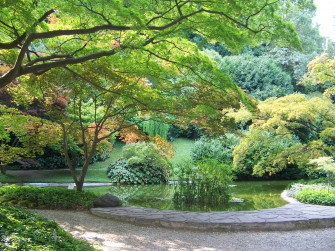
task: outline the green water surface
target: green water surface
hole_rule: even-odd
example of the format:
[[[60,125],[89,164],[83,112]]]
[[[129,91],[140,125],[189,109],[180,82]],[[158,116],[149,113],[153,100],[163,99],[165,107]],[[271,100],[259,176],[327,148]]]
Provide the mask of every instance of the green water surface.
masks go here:
[[[206,212],[215,211],[243,211],[263,209],[274,208],[287,204],[288,203],[279,196],[291,181],[248,181],[246,182],[234,182],[232,187],[230,189],[230,193],[232,197],[243,199],[245,202],[229,202],[224,205],[213,206],[211,207],[190,205],[192,206],[185,206],[175,205],[172,200],[174,192],[174,185],[131,185],[115,186],[93,187],[88,187],[84,189],[93,192],[99,195],[110,193],[120,198],[124,205],[170,210],[193,211],[202,211]]]

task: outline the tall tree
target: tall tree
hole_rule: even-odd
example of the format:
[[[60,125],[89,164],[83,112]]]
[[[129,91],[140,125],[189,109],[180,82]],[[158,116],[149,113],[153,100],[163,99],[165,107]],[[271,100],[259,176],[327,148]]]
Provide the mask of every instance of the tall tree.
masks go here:
[[[269,46],[265,53],[266,56],[278,62],[282,66],[285,71],[291,75],[292,79],[292,84],[294,85],[295,89],[301,91],[301,86],[297,85],[299,81],[302,77],[307,71],[307,66],[308,62],[312,60],[316,55],[318,55],[324,51],[325,38],[320,35],[318,27],[313,22],[313,18],[315,15],[316,8],[302,9],[294,7],[289,12],[285,13],[284,20],[293,22],[296,30],[300,39],[302,45],[303,51],[298,51],[287,47]]]
[[[99,144],[103,141],[132,126],[127,120],[133,117],[139,122],[151,119],[172,123],[171,118],[176,123],[192,123],[212,133],[222,133],[229,125],[233,126],[232,121],[220,112],[229,107],[239,108],[241,99],[251,110],[255,106],[218,67],[206,57],[202,62],[209,67],[207,75],[213,74],[213,83],[209,83],[198,76],[191,76],[189,71],[174,72],[166,68],[162,68],[166,74],[169,73],[170,79],[163,83],[157,82],[153,83],[141,76],[141,72],[129,73],[115,73],[115,69],[108,64],[109,59],[101,60],[98,69],[96,63],[87,63],[81,66],[75,66],[70,69],[58,69],[57,73],[51,71],[37,77],[31,77],[22,82],[14,95],[17,101],[26,101],[20,96],[28,94],[34,99],[38,99],[44,106],[50,119],[59,124],[63,137],[63,147],[68,166],[78,190],[81,191],[89,164]],[[71,157],[68,153],[70,138],[75,139],[83,149],[84,163],[78,178],[76,175]],[[232,87],[228,89],[222,85],[215,78],[224,79]],[[66,105],[60,105],[62,97],[66,97]]]

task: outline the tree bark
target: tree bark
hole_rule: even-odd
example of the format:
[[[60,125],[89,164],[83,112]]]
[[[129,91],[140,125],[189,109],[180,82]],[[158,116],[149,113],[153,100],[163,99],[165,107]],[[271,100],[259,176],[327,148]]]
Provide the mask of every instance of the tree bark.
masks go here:
[[[1,165],[1,174],[5,175],[7,170],[6,167],[6,165]]]

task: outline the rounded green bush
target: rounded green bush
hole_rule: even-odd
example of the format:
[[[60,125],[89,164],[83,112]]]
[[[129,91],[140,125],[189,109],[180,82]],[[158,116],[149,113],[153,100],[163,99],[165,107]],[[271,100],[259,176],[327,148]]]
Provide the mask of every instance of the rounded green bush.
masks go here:
[[[191,156],[194,163],[203,159],[204,158],[214,159],[221,163],[232,163],[233,159],[232,152],[235,147],[240,142],[240,137],[237,136],[231,133],[228,133],[223,136],[215,138],[211,138],[203,137],[196,141],[195,142],[191,150]]]
[[[107,175],[111,180],[113,182],[123,184],[156,184],[167,183],[168,179],[168,171],[171,165],[169,161],[165,155],[152,143],[139,142],[139,143],[132,144],[126,145],[123,149],[123,158],[120,159],[111,163],[107,170]]]

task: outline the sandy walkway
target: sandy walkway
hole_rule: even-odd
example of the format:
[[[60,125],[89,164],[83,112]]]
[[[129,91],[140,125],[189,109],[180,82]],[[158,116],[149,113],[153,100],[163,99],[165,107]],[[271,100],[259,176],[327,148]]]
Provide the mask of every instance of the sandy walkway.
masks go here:
[[[118,222],[93,216],[87,212],[77,211],[36,210],[36,212],[58,222],[65,230],[71,233],[76,237],[99,243],[102,250],[167,250],[202,250],[206,251],[221,250],[229,251],[230,250],[284,250],[318,250],[326,251],[335,250],[335,228],[315,230],[294,231],[286,232],[236,232],[228,233],[183,231],[152,227],[142,227]]]

